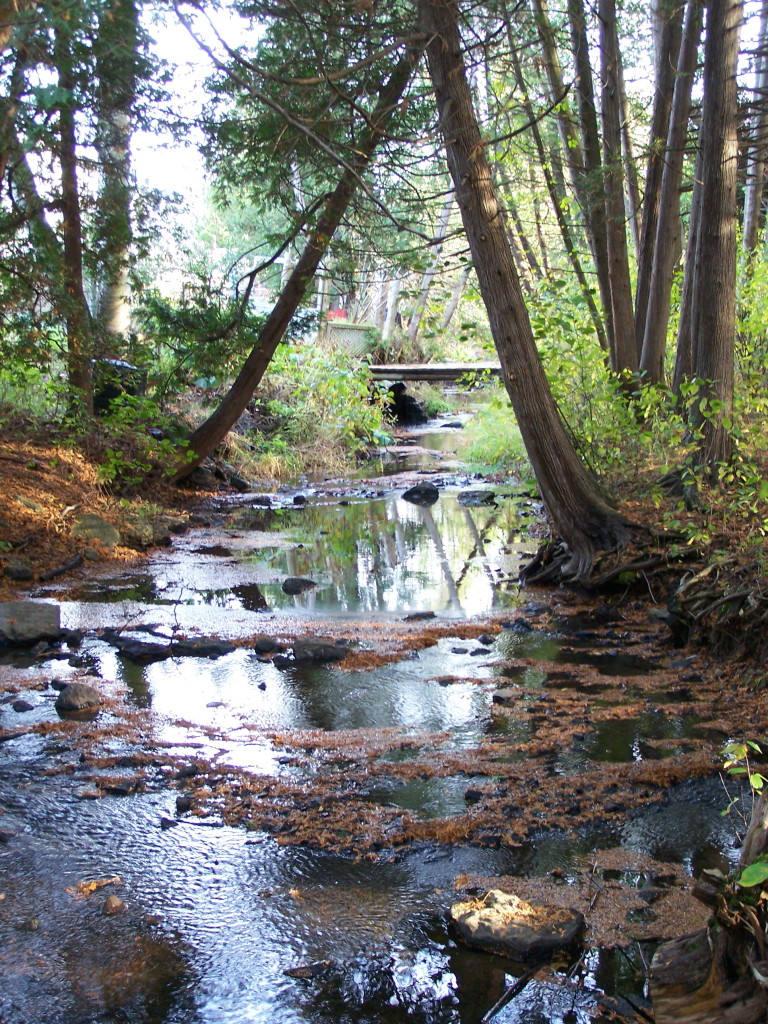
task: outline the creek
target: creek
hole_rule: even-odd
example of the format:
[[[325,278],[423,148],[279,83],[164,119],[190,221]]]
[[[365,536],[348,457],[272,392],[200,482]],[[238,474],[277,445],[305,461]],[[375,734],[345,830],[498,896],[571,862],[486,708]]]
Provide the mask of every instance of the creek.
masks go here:
[[[195,530],[123,572],[97,570],[73,587],[60,584],[33,595],[60,604],[63,626],[85,632],[83,644],[69,659],[15,661],[0,668],[5,683],[16,681],[34,706],[19,714],[2,705],[0,727],[56,723],[55,686],[85,673],[97,677],[119,704],[67,732],[29,731],[0,743],[0,965],[0,1020],[5,1024],[267,1024],[479,1023],[527,966],[458,945],[446,924],[457,878],[553,878],[563,887],[596,873],[602,850],[625,850],[628,866],[603,869],[601,886],[617,878],[637,891],[672,884],[632,855],[670,864],[688,875],[707,867],[729,868],[735,857],[733,830],[720,813],[726,800],[717,780],[707,776],[670,787],[663,799],[626,805],[626,813],[579,815],[590,799],[576,783],[604,765],[618,773],[681,755],[709,734],[708,725],[692,715],[685,690],[668,682],[688,670],[669,649],[648,650],[649,635],[519,590],[515,581],[522,563],[536,548],[542,510],[524,487],[468,477],[454,458],[460,429],[439,425],[359,480],[314,482],[270,496],[245,495],[219,502]],[[592,947],[537,974],[492,1020],[532,1024],[633,1018],[632,1004],[644,1006],[644,961],[654,949],[653,934],[631,926],[653,921],[653,912],[627,912],[627,943],[611,948]],[[302,795],[308,819],[344,794],[362,833],[379,815],[396,835],[423,828],[423,837],[357,848],[354,822],[347,843],[294,844],[259,817],[233,826],[215,800],[190,815],[177,779],[215,771],[259,780],[247,799],[266,804],[274,786]],[[388,651],[387,657],[338,665],[282,664],[243,645],[218,658],[174,657],[143,664],[123,656],[104,629],[139,639],[200,635],[234,640],[263,634],[281,639],[304,633],[327,635],[358,653]],[[513,836],[482,828],[467,839],[445,841],[440,830],[504,788],[507,771],[553,778],[571,810]],[[563,694],[595,712],[594,720],[537,759],[531,752]],[[440,499],[427,507],[402,500],[404,487],[424,479],[438,482]],[[145,755],[140,786],[127,786],[139,752]],[[287,577],[314,582],[299,594],[285,593]],[[112,915],[103,900],[112,892],[124,905]]]

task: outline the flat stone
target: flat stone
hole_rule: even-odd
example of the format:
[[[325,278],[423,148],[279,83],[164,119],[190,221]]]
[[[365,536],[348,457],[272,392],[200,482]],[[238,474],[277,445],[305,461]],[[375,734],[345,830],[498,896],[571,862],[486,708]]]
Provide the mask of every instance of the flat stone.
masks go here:
[[[176,657],[193,657],[216,658],[232,652],[235,648],[233,644],[214,638],[196,638],[183,640],[179,639],[165,643],[161,642],[146,641],[124,636],[114,631],[105,631],[103,638],[114,647],[126,658],[136,664],[148,664]]]
[[[25,601],[0,603],[0,642],[4,641],[8,644],[32,644],[44,639],[58,639],[60,634],[60,610],[58,605]]]
[[[511,706],[515,706],[521,699],[521,690],[509,688],[498,690],[492,694],[492,702],[504,707]]]
[[[93,513],[86,513],[76,516],[70,532],[72,536],[98,540],[106,546],[111,547],[118,545],[121,539],[120,533],[115,527],[100,516]]]
[[[296,639],[293,645],[293,654],[296,662],[303,662],[328,663],[342,660],[348,652],[346,648],[327,638],[304,637]]]
[[[96,689],[88,684],[76,682],[68,685],[60,692],[55,703],[56,711],[79,711],[100,705],[103,700],[102,694]]]
[[[253,644],[253,650],[258,654],[268,654],[276,652],[281,652],[285,650],[285,646],[266,635],[260,635],[255,640]]]
[[[545,905],[541,906],[532,905],[514,895],[497,890],[491,890],[481,899],[460,902],[451,906],[450,917],[459,937],[468,945],[502,955],[520,959],[536,959],[545,958],[560,950],[571,948],[580,941],[585,927],[584,915],[572,909]]]

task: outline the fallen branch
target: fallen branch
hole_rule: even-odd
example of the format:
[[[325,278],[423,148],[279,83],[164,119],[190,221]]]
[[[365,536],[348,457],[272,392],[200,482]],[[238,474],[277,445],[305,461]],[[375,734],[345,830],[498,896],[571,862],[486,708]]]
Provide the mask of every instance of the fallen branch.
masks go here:
[[[62,565],[39,575],[39,581],[47,581],[55,578],[62,574],[80,566],[83,561],[83,556],[80,553]]]

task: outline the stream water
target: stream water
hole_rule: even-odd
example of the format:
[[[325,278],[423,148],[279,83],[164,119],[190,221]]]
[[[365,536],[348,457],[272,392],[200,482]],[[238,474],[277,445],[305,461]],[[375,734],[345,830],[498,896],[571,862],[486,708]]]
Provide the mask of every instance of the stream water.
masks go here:
[[[496,846],[421,844],[372,860],[282,845],[259,831],[228,827],[215,817],[179,817],[175,791],[158,784],[143,792],[92,799],[81,777],[86,758],[75,742],[25,734],[0,744],[0,829],[13,837],[0,846],[1,1024],[267,1024],[443,1022],[478,1024],[526,966],[458,946],[448,930],[446,913],[457,875],[574,876],[592,851],[617,845],[687,867],[727,866],[733,855],[731,830],[722,817],[723,796],[709,780],[681,785],[662,803],[613,823],[592,823],[571,836],[550,829],[521,844]],[[88,634],[76,658],[0,668],[7,678],[33,673],[64,681],[87,667],[126,695],[156,749],[172,747],[176,756],[230,765],[279,780],[301,771],[272,739],[276,731],[398,731],[405,739],[439,734],[445,752],[468,750],[486,738],[501,738],[513,760],[516,745],[536,730],[491,713],[500,688],[511,684],[568,686],[568,667],[588,661],[607,682],[619,678],[630,693],[633,679],[652,667],[610,635],[597,642],[584,631],[530,628],[514,578],[536,543],[529,529],[540,517],[536,500],[513,486],[495,487],[461,475],[449,454],[399,458],[393,468],[428,472],[440,485],[440,500],[430,507],[404,502],[400,477],[308,487],[284,493],[268,508],[246,495],[210,513],[211,522],[126,572],[97,575],[67,593],[50,590],[36,596],[61,603],[62,625]],[[458,631],[373,669],[276,664],[243,647],[217,659],[173,658],[142,666],[125,658],[95,631],[109,626],[140,638],[195,634],[222,637],[289,634],[303,624],[338,637],[362,622],[382,632],[408,614],[432,614]],[[643,1003],[643,947],[636,943],[624,951],[592,950],[530,983],[492,1018],[498,1022],[584,1022],[600,1018],[607,1002],[629,1015],[627,998]],[[565,780],[597,761],[624,763],[665,756],[696,731],[696,721],[647,709],[635,718],[600,725],[555,758],[551,768]],[[471,779],[461,773],[437,778],[373,778],[365,800],[427,821],[464,813]],[[3,706],[0,728],[56,720],[54,688],[29,691],[33,707],[20,715]],[[461,624],[489,615],[506,626],[493,642],[463,639]],[[78,883],[117,876],[121,881],[87,898],[77,895]],[[317,585],[294,596],[282,589],[286,577],[311,578]],[[121,914],[104,913],[103,894],[114,890],[126,904]],[[459,431],[443,426],[429,444],[455,446]],[[111,749],[128,757],[135,748],[116,730]],[[561,664],[561,681],[537,666]],[[64,760],[69,769],[47,774]]]

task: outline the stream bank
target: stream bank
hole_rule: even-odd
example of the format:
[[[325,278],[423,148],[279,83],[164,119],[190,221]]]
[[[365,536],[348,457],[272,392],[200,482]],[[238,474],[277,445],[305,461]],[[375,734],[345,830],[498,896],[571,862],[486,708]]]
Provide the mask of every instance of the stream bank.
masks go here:
[[[463,894],[497,887],[583,910],[588,927],[583,955],[542,968],[493,1019],[500,1021],[630,1020],[644,1006],[644,966],[659,940],[699,926],[707,913],[690,898],[691,877],[707,866],[728,870],[736,855],[737,833],[720,812],[728,802],[716,774],[719,750],[729,736],[759,735],[768,725],[726,668],[671,644],[668,630],[635,595],[619,591],[597,604],[570,590],[517,590],[518,565],[536,548],[540,510],[519,485],[470,479],[452,467],[448,455],[429,470],[296,488],[275,495],[235,496],[208,509],[202,525],[117,574],[108,566],[33,590],[33,599],[58,605],[64,627],[84,636],[74,648],[39,650],[0,667],[0,774],[3,967],[9,981],[0,998],[0,1018],[68,1024],[112,1020],[200,1024],[254,1021],[480,1021],[528,966],[461,947],[447,928],[447,908]],[[57,714],[54,704],[62,685],[77,679],[96,686],[105,702],[84,721]],[[297,656],[297,639],[324,637],[344,655],[328,663]],[[229,652],[202,658],[173,645],[213,637],[230,643]],[[437,485],[438,499],[425,507],[402,500],[403,492],[425,478]],[[288,579],[310,582],[291,594]]]

